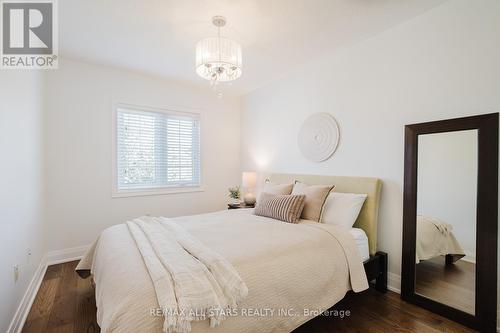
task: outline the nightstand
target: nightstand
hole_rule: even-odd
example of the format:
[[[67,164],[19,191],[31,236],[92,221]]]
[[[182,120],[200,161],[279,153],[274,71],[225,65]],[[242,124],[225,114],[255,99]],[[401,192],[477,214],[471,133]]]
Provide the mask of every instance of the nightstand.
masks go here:
[[[242,203],[238,204],[228,204],[228,208],[229,210],[232,209],[249,208],[254,208],[255,206],[255,204],[251,205],[246,205],[245,203]]]

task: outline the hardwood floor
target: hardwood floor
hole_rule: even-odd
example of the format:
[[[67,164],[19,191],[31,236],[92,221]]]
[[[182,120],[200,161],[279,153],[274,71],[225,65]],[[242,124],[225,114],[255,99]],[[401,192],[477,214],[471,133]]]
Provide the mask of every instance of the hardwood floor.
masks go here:
[[[100,331],[96,321],[96,307],[95,303],[94,292],[89,279],[80,279],[74,270],[78,261],[62,264],[49,266],[33,305],[29,313],[24,327],[22,333],[35,332],[84,332],[91,333]]]
[[[427,333],[440,332],[475,332],[456,323],[413,305],[401,301],[398,294],[391,292],[381,294],[371,289],[359,294],[349,293],[345,298],[330,310],[344,311],[344,318],[323,316],[315,318],[294,331],[294,333],[366,332],[423,332]],[[96,321],[96,312],[94,292],[89,279],[80,279],[74,271],[77,261],[49,267],[24,326],[23,332],[57,332],[92,333],[100,331]],[[347,317],[347,310],[351,311]]]
[[[423,261],[416,265],[416,282],[415,287],[416,293],[469,313],[474,314],[475,302],[475,264],[463,260],[459,260],[450,265],[445,265],[445,257],[441,256],[429,260]]]

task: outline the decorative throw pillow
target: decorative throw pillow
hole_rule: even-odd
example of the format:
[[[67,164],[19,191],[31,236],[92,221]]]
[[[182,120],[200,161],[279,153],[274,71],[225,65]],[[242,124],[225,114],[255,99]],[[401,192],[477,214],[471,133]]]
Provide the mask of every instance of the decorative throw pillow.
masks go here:
[[[269,193],[270,194],[283,195],[287,195],[291,194],[294,185],[292,184],[275,184],[270,182],[266,182],[261,192]]]
[[[262,192],[254,210],[255,215],[268,217],[292,223],[296,223],[299,221],[304,205],[305,195],[278,195]]]
[[[296,182],[293,188],[292,195],[297,195],[301,194],[305,195],[305,204],[302,213],[301,218],[314,221],[319,222],[322,214],[323,207],[328,196],[334,187],[333,185],[308,185],[300,182]]]
[[[367,197],[367,194],[342,193],[336,192],[332,192],[328,197],[325,203],[321,221],[324,223],[329,224],[341,225],[350,229],[354,224]]]

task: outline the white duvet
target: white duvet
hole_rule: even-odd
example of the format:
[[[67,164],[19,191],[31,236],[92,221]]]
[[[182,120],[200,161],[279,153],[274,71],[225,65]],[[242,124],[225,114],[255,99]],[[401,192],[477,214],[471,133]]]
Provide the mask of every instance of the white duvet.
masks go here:
[[[290,332],[312,317],[327,309],[342,299],[348,290],[361,291],[368,287],[366,276],[354,239],[347,230],[336,226],[304,221],[299,224],[292,224],[253,215],[250,210],[231,210],[214,213],[173,219],[205,246],[224,257],[234,268],[248,288],[248,295],[220,326],[211,329],[208,319],[192,322],[192,332],[211,332],[215,333],[230,332]],[[126,224],[120,224],[104,230],[76,269],[81,272],[90,269],[96,286],[97,320],[102,332],[161,332],[165,318],[159,309],[155,287],[141,254]]]
[[[452,226],[438,219],[430,217],[418,215],[417,218],[417,228],[416,251],[416,263],[418,263],[422,260],[428,260],[438,256],[450,254],[453,255],[465,256],[464,251],[455,237],[452,231],[453,230]]]

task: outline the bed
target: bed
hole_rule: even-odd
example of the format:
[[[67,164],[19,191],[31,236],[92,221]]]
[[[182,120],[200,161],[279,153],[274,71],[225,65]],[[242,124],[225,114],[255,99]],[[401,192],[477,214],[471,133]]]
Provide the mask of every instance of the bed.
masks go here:
[[[416,258],[416,263],[426,260],[441,256],[445,256],[445,264],[449,265],[464,257],[465,253],[452,231],[452,226],[436,218],[427,216],[418,215],[417,218]]]
[[[386,291],[387,277],[387,257],[384,253],[376,252],[377,224],[381,182],[374,178],[273,174],[268,177],[274,182],[283,183],[298,180],[310,184],[335,184],[337,192],[364,193],[368,196],[354,226],[357,230],[347,230],[337,226],[302,220],[297,224],[290,224],[264,217],[253,215],[251,210],[229,210],[194,216],[178,217],[173,220],[211,249],[220,254],[232,264],[248,287],[248,295],[238,306],[239,314],[225,319],[221,325],[211,328],[206,320],[193,322],[190,330],[195,333],[212,332],[216,333],[233,332],[289,332],[326,310],[342,299],[349,290],[360,292],[368,287],[367,281],[375,280],[376,289]],[[163,318],[153,314],[158,305],[154,285],[131,235],[124,223],[104,230],[76,268],[81,276],[92,275],[95,285],[97,312],[97,320],[103,332],[162,332]]]

